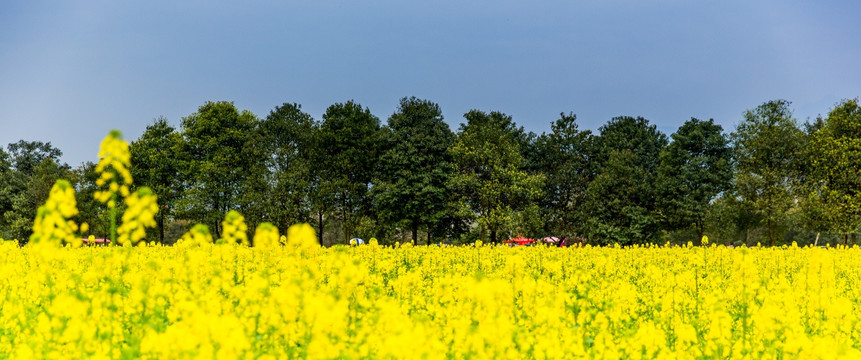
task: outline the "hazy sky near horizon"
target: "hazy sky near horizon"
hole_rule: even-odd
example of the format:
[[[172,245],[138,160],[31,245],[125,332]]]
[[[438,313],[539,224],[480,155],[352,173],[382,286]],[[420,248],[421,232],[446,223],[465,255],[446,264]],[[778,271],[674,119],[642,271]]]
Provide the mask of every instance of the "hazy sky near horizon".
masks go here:
[[[575,112],[581,128],[595,130],[617,115],[643,116],[668,135],[689,118],[714,119],[729,133],[742,118],[743,112],[773,98],[790,100],[799,122],[825,114],[841,99],[861,97],[861,1],[706,1],[690,0],[516,1],[512,0],[426,1],[184,1],[34,0],[0,2],[0,147],[20,139],[50,142],[64,152],[63,160],[74,166],[97,159],[98,144],[111,128],[121,129],[129,140],[135,140],[156,117],[165,116],[174,126],[207,101],[229,100],[263,118],[278,104],[297,102],[318,121],[328,105],[352,99],[371,110],[384,124],[403,96],[414,96],[437,102],[455,132],[469,109],[505,112],[528,131],[545,132],[561,112]]]

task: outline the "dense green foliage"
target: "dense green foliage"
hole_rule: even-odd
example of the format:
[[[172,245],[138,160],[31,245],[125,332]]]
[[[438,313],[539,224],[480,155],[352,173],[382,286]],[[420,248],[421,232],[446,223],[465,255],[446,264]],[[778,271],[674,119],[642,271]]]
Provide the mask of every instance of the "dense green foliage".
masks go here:
[[[672,142],[660,153],[659,180],[659,203],[664,215],[665,226],[669,229],[680,230],[693,226],[697,233],[697,238],[701,238],[704,232],[707,210],[711,201],[718,195],[730,189],[732,175],[731,150],[728,139],[720,125],[715,124],[713,120],[703,121],[693,118],[686,122],[671,136]]]
[[[259,198],[267,198],[271,201],[262,201],[258,207],[266,215],[265,220],[285,229],[293,224],[307,221],[311,213],[311,200],[308,195],[314,180],[309,156],[313,139],[315,122],[311,116],[301,110],[301,105],[285,103],[275,109],[262,121],[258,130],[259,146],[265,155],[267,171],[260,178],[266,181],[263,194],[252,194]]]
[[[457,169],[452,176],[453,187],[461,196],[460,204],[465,205],[480,227],[482,232],[489,231],[491,243],[499,241],[498,233],[516,218],[519,211],[527,210],[532,204],[532,200],[539,196],[543,177],[536,174],[530,174],[523,169],[524,161],[518,139],[524,130],[517,128],[510,116],[497,112],[486,113],[473,110],[464,115],[468,123],[462,125],[458,133],[458,139],[451,149]]]
[[[181,157],[177,156],[182,150],[182,140],[179,133],[169,125],[166,118],[159,118],[149,125],[139,139],[130,144],[130,150],[132,157],[132,165],[130,170],[134,179],[141,184],[148,184],[158,197],[161,207],[158,219],[158,238],[160,243],[164,243],[165,217],[173,213],[177,200],[181,197],[182,186],[181,177],[177,176],[182,168],[180,161]]]
[[[803,127],[793,118],[789,101],[768,101],[747,111],[730,133],[712,120],[690,119],[669,136],[643,117],[622,116],[611,120],[595,132],[579,129],[574,113],[563,114],[551,124],[551,132],[538,135],[526,132],[510,116],[500,112],[469,111],[455,134],[444,121],[439,104],[412,97],[403,99],[384,125],[370,110],[352,101],[332,104],[318,121],[293,102],[277,106],[263,119],[228,102],[207,102],[173,128],[165,118],[157,118],[130,147],[134,186],[149,186],[159,198],[158,228],[148,234],[149,240],[171,243],[193,223],[207,224],[216,236],[222,231],[220,222],[229,210],[240,210],[251,227],[267,221],[281,228],[300,221],[314,224],[324,244],[343,243],[354,237],[410,242],[465,242],[477,240],[496,242],[518,235],[533,237],[556,236],[594,244],[697,243],[704,234],[722,244],[853,243],[861,225],[861,109],[856,98],[836,104],[825,117]],[[55,179],[67,178],[76,189],[79,211],[75,221],[89,224],[88,234],[108,238],[110,226],[104,203],[93,200],[98,175],[92,162],[72,168],[60,161],[62,152],[48,143],[22,140],[0,149],[0,238],[28,239],[37,205],[44,202]]]
[[[182,145],[178,150],[178,157],[181,164],[181,175],[186,188],[177,210],[181,216],[197,219],[202,223],[209,225],[216,237],[220,236],[220,222],[228,211],[243,205],[248,206],[257,200],[248,199],[243,195],[253,188],[256,178],[260,176],[264,159],[255,144],[254,130],[259,126],[259,121],[255,115],[247,111],[240,112],[231,102],[207,102],[195,113],[182,119]]]
[[[587,189],[587,200],[584,206],[587,219],[588,237],[598,243],[605,244],[619,243],[628,245],[639,242],[657,242],[662,209],[658,208],[658,175],[659,155],[667,143],[667,138],[645,119],[640,117],[617,117],[599,129],[600,133],[595,142],[596,168],[596,176]]]
[[[585,235],[588,229],[584,226],[586,214],[581,210],[586,201],[586,193],[589,184],[594,178],[594,137],[590,131],[580,131],[576,122],[576,115],[561,113],[559,119],[551,124],[552,133],[542,134],[537,140],[535,146],[536,153],[532,169],[545,175],[543,194],[537,201],[545,224],[545,233],[550,234],[556,233],[572,235],[579,234]]]
[[[743,120],[732,135],[735,146],[736,170],[735,187],[742,199],[750,205],[766,224],[769,244],[773,245],[778,235],[778,224],[784,221],[793,202],[792,191],[797,182],[796,164],[801,157],[803,134],[792,115],[788,102],[782,100],[766,102],[754,109],[746,111]]]
[[[808,147],[811,163],[809,175],[811,179],[810,198],[814,199],[814,203],[818,204],[827,229],[842,234],[846,243],[846,235],[855,235],[861,225],[861,109],[856,98],[840,104],[829,113],[822,128],[814,133]]]
[[[428,233],[441,233],[439,227],[448,214],[449,178],[452,172],[452,157],[449,151],[455,140],[455,135],[444,121],[440,107],[434,103],[413,97],[401,99],[398,110],[388,118],[388,130],[384,132],[383,151],[379,159],[379,169],[374,186],[374,200],[378,216],[383,221],[393,223],[407,221],[405,225],[411,229],[411,240],[418,240],[418,231],[423,226]]]
[[[379,155],[381,135],[379,119],[367,109],[352,101],[331,105],[324,114],[317,135],[313,158],[321,177],[321,190],[327,199],[331,199],[334,217],[341,221],[344,227],[342,240],[346,243],[353,236],[363,217],[371,212],[370,189],[373,176],[376,169],[376,161]]]
[[[70,166],[60,163],[61,151],[50,144],[37,141],[20,141],[7,145],[8,153],[0,151],[0,163],[3,167],[0,171],[1,176],[0,181],[0,226],[0,232],[7,238],[28,239],[32,231],[32,227],[37,208],[45,202],[54,183],[58,179],[66,177],[70,171]]]

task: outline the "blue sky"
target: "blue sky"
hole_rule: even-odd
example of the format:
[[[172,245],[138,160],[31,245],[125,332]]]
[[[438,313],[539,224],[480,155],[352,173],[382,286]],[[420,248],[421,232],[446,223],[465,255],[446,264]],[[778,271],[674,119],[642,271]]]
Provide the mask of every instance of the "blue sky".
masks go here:
[[[535,133],[545,132],[561,112],[575,112],[581,127],[594,130],[618,115],[643,116],[669,135],[688,118],[714,119],[730,132],[746,110],[772,99],[789,99],[800,122],[824,114],[840,99],[861,96],[861,1],[699,1],[695,0],[511,1],[287,1],[32,1],[0,2],[0,146],[20,139],[49,141],[64,152],[63,160],[73,165],[97,160],[98,144],[111,128],[121,129],[129,141],[137,138],[155,117],[165,116],[176,126],[206,101],[227,100],[264,118],[277,104],[297,102],[318,121],[328,105],[353,99],[385,121],[405,95],[437,101],[453,131],[457,129],[468,109],[497,110],[512,115],[516,123]]]

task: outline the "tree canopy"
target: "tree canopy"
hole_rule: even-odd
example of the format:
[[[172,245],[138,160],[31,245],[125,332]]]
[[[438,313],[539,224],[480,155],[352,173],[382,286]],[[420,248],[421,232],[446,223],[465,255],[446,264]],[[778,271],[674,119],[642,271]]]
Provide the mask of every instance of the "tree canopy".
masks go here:
[[[313,118],[301,110],[301,105],[294,103],[285,103],[275,108],[262,122],[258,130],[259,146],[266,159],[265,181],[265,194],[253,194],[263,198],[263,213],[268,215],[268,220],[282,228],[286,228],[290,225],[309,221],[312,207],[309,195],[313,184],[312,165],[310,160],[314,131],[316,124]]]
[[[725,191],[730,189],[732,177],[731,149],[729,141],[722,128],[711,119],[706,121],[693,118],[686,122],[671,136],[672,140],[660,155],[659,180],[660,203],[668,229],[681,229],[692,227],[696,229],[697,238],[702,238],[704,232],[707,208],[712,200]]]
[[[744,119],[732,134],[736,162],[735,187],[743,202],[749,203],[766,223],[769,244],[773,245],[778,236],[778,224],[784,220],[793,202],[792,189],[797,183],[795,169],[802,150],[803,134],[794,118],[789,107],[790,103],[784,100],[773,100],[745,112]]]
[[[588,186],[584,206],[587,213],[587,223],[589,239],[600,244],[610,244],[615,243],[626,245],[641,242],[657,242],[663,214],[657,203],[659,193],[657,183],[658,176],[659,155],[667,144],[667,137],[642,117],[625,117],[615,118],[599,129],[600,134],[595,140],[596,146],[595,150],[597,174]]]
[[[351,100],[345,103],[337,103],[327,108],[319,128],[315,152],[315,158],[321,178],[321,190],[331,200],[335,215],[344,223],[343,240],[348,242],[363,216],[370,212],[370,200],[369,193],[380,148],[380,123],[378,118],[372,114],[368,108],[364,108]]]
[[[418,240],[419,227],[425,226],[430,233],[445,216],[448,210],[448,182],[453,170],[450,148],[454,142],[455,136],[443,119],[442,112],[439,106],[432,102],[411,97],[401,99],[397,111],[388,118],[388,128],[383,145],[384,149],[379,159],[379,170],[374,187],[374,200],[381,218],[389,222],[408,221],[412,232],[412,240]]]
[[[259,122],[255,115],[248,111],[240,111],[230,102],[208,102],[199,108],[197,112],[182,119],[182,144],[180,156],[185,184],[183,200],[178,209],[188,218],[210,225],[216,237],[220,236],[220,223],[226,213],[230,210],[238,208],[244,192],[248,187],[249,182],[260,175],[261,165],[263,160],[253,143],[255,130]]]
[[[161,208],[157,223],[158,239],[160,243],[164,243],[164,233],[165,229],[164,218],[170,214],[174,209],[183,189],[183,183],[178,175],[183,168],[182,163],[183,159],[176,154],[182,154],[183,146],[181,136],[168,122],[166,118],[158,117],[152,124],[148,125],[141,136],[130,144],[131,164],[130,171],[137,184],[145,184],[157,195]]]
[[[846,235],[856,233],[861,225],[861,111],[857,99],[843,101],[830,111],[823,126],[813,133],[808,149],[812,162],[811,175],[813,187],[810,196],[822,203],[829,229],[844,235],[844,244],[846,240]]]
[[[523,133],[522,129],[516,127],[510,116],[499,112],[484,113],[475,109],[463,115],[468,122],[462,125],[459,131],[457,140],[451,150],[457,169],[452,177],[453,187],[462,195],[463,203],[472,211],[479,226],[490,232],[490,242],[499,242],[498,232],[511,224],[516,212],[526,209],[534,198],[539,197],[543,176],[528,173],[521,168],[525,164],[520,147],[520,137]]]
[[[728,136],[716,121],[691,118],[668,137],[644,117],[619,116],[593,131],[581,129],[575,113],[563,113],[550,123],[550,131],[538,135],[528,132],[504,112],[472,110],[465,114],[456,133],[451,130],[438,103],[415,97],[403,97],[384,125],[370,110],[354,101],[331,104],[318,122],[297,103],[283,102],[262,119],[228,101],[207,102],[174,125],[164,117],[156,118],[130,146],[133,187],[149,186],[159,199],[158,228],[147,235],[149,240],[170,244],[196,223],[207,224],[216,238],[221,236],[222,221],[230,210],[238,210],[250,229],[268,221],[281,229],[300,222],[313,222],[324,244],[348,243],[352,237],[376,237],[384,243],[417,241],[463,243],[481,240],[496,242],[520,235],[531,237],[555,236],[594,245],[698,242],[704,234],[720,244],[854,243],[861,224],[861,116],[857,99],[845,100],[802,128],[793,117],[789,101],[773,100],[747,110]],[[36,210],[57,178],[67,178],[74,187],[79,211],[74,221],[89,223],[88,235],[107,236],[110,223],[105,204],[94,199],[99,176],[92,161],[73,168],[61,162],[62,152],[47,142],[21,140],[0,149],[0,237],[28,239]]]
[[[590,130],[580,131],[576,122],[576,115],[561,113],[560,118],[551,124],[551,133],[541,135],[536,142],[535,166],[539,172],[544,174],[546,178],[541,197],[538,201],[546,226],[545,232],[549,234],[564,234],[568,236],[585,235],[586,229],[584,225],[586,214],[583,209],[586,199],[586,191],[590,182],[594,179],[594,137]]]

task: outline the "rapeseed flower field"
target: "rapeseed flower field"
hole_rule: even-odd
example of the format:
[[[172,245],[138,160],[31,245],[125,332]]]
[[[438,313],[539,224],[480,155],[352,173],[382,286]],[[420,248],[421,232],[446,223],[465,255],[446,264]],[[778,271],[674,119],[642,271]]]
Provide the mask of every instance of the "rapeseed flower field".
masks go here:
[[[112,232],[123,246],[99,247],[82,246],[81,235],[89,225],[74,222],[77,211],[73,188],[66,180],[57,180],[45,204],[38,209],[29,243],[20,248],[17,241],[0,241],[0,358],[80,359],[525,359],[861,359],[861,324],[857,310],[861,295],[861,250],[857,248],[779,247],[732,248],[720,246],[547,247],[467,246],[382,246],[373,238],[368,245],[321,247],[310,224],[294,225],[283,234],[271,223],[258,224],[250,241],[243,216],[234,210],[226,214],[220,239],[215,239],[206,225],[196,224],[172,247],[143,242],[158,210],[157,197],[146,187],[129,190],[127,147],[114,131],[103,142],[100,191],[94,196],[111,210]],[[127,205],[118,228],[114,218],[119,200]]]
[[[187,241],[176,246],[88,247],[19,246],[11,241],[0,246],[0,306],[0,357],[18,358],[273,359],[398,358],[677,359],[808,359],[861,358],[861,327],[857,305],[861,299],[861,251],[857,248],[798,248],[654,247],[470,247],[424,246],[384,247],[379,245],[318,247],[313,230],[307,225],[289,229],[286,244],[249,247],[236,242]]]

